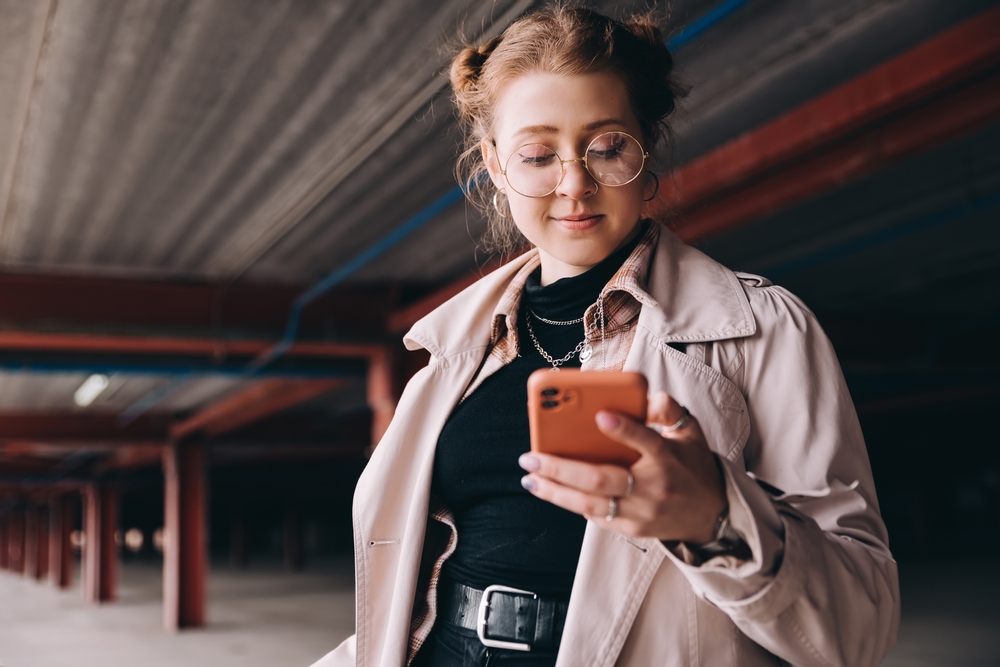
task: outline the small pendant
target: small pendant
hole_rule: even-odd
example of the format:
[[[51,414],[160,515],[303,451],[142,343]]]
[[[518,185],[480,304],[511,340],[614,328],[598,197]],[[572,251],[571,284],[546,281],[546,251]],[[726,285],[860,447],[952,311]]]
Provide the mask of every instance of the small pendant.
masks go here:
[[[590,359],[593,353],[593,349],[589,341],[582,349],[579,356],[581,363],[585,363],[586,361]]]

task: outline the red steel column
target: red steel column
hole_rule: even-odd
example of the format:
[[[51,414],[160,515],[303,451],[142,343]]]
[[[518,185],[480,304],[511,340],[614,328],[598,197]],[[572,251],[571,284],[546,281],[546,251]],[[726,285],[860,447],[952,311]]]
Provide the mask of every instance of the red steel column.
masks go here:
[[[36,579],[40,581],[46,579],[48,576],[50,564],[49,541],[48,528],[49,530],[49,514],[46,506],[41,506],[36,509],[35,562],[34,573]]]
[[[49,570],[51,582],[58,588],[63,589],[69,588],[72,584],[73,572],[73,555],[71,541],[73,506],[73,499],[68,493],[54,498],[50,501],[49,524]]]
[[[9,547],[8,543],[9,529],[9,516],[5,514],[0,516],[0,569],[4,570],[9,569]]]
[[[83,590],[85,600],[92,603],[111,601],[116,598],[117,570],[118,555],[115,534],[117,527],[117,492],[108,485],[90,484],[85,487],[84,531],[85,535],[83,576],[84,582]]]
[[[24,511],[24,565],[23,572],[26,577],[33,578],[37,578],[37,571],[38,557],[37,553],[38,541],[38,508],[29,504]]]
[[[25,519],[23,510],[16,510],[10,514],[8,537],[8,562],[10,571],[18,573],[24,573],[24,553]]]
[[[206,622],[207,548],[206,529],[207,486],[205,476],[205,456],[203,447],[196,444],[173,444],[164,452],[165,498],[164,593],[164,627],[168,630],[204,626]]]
[[[396,357],[395,352],[387,347],[382,350],[370,356],[367,378],[367,397],[369,406],[372,411],[372,449],[376,446],[387,429],[393,417],[398,398],[398,393],[396,389],[396,375],[395,371]]]

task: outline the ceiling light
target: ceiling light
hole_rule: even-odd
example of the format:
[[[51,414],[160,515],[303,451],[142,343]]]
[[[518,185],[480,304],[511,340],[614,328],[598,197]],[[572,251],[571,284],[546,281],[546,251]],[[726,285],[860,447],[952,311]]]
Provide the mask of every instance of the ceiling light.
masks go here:
[[[77,405],[81,407],[87,407],[107,388],[109,381],[108,375],[100,374],[93,374],[87,378],[77,390],[74,395],[74,400]]]

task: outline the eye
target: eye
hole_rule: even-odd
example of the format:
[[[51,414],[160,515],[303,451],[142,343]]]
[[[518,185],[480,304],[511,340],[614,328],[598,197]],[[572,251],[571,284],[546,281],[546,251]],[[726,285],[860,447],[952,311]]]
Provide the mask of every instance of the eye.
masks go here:
[[[515,153],[518,163],[527,166],[534,166],[539,167],[551,164],[555,159],[555,155],[552,150],[544,146],[537,144],[532,144],[520,147]]]
[[[599,137],[592,143],[587,154],[601,160],[612,160],[616,159],[622,155],[626,148],[628,139],[625,135],[617,134],[606,134]]]

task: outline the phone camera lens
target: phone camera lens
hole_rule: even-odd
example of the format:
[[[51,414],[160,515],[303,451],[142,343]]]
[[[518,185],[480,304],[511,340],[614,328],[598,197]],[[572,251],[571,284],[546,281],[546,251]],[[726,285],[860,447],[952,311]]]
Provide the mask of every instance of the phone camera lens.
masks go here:
[[[557,395],[560,391],[556,388],[546,388],[541,391],[542,396],[549,397]]]
[[[547,409],[551,409],[559,406],[561,404],[557,401],[552,400],[542,401],[542,407]]]

